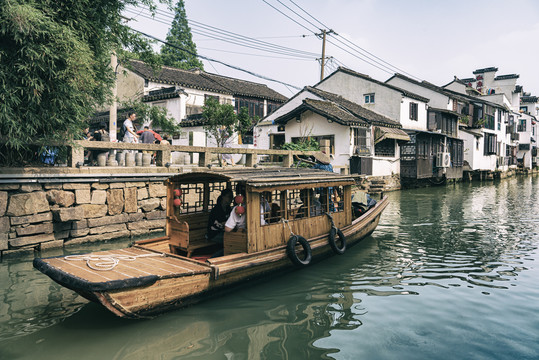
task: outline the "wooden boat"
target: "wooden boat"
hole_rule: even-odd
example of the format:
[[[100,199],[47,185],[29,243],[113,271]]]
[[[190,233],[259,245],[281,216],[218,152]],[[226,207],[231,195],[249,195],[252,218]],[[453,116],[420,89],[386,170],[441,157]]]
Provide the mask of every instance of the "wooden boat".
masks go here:
[[[289,271],[336,253],[343,254],[345,250],[373,232],[388,201],[385,196],[360,216],[355,219],[352,201],[352,187],[355,181],[351,176],[310,169],[276,169],[215,170],[179,174],[166,181],[168,191],[166,236],[148,240],[136,241],[133,246],[125,249],[97,252],[92,254],[35,259],[34,266],[60,284],[77,292],[88,299],[100,303],[118,316],[132,318],[150,317],[169,310],[185,306],[230,289],[237,285],[280,271]],[[224,256],[209,257],[218,250],[218,244],[205,239],[209,214],[222,190],[226,188],[235,189],[239,186],[244,189],[243,207],[245,211],[246,231],[224,232]]]

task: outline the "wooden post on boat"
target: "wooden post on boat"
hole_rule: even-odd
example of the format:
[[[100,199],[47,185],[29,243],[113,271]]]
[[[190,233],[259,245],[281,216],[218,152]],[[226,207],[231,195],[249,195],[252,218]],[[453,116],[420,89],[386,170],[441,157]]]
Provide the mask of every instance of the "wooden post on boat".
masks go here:
[[[251,192],[251,189],[247,189],[246,194],[246,221],[248,237],[248,253],[259,251],[260,247],[257,240],[259,240],[261,232],[260,215],[260,197],[259,193]]]

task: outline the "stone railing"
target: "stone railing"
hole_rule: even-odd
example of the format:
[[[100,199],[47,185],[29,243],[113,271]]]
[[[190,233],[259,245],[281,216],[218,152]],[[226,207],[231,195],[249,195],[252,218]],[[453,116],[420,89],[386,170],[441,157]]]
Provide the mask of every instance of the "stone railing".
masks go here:
[[[156,153],[156,166],[165,166],[172,164],[171,157],[172,152],[177,152],[195,154],[199,154],[198,166],[203,167],[208,166],[211,162],[213,154],[245,154],[245,166],[250,167],[254,166],[258,161],[258,155],[271,155],[283,157],[282,166],[289,167],[293,164],[293,155],[313,155],[316,151],[308,151],[304,152],[300,151],[258,149],[240,148],[226,148],[176,145],[146,144],[115,143],[109,142],[87,141],[75,141],[75,145],[71,147],[71,155],[68,162],[68,167],[74,167],[81,166],[84,162],[84,151],[89,150],[98,152],[111,150],[122,151],[132,150],[139,151],[150,151]]]

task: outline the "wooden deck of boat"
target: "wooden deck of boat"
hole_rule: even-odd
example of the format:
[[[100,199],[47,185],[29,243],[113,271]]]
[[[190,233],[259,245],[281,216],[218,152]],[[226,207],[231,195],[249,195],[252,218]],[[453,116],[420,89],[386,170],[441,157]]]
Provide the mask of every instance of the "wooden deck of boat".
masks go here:
[[[135,247],[117,250],[112,250],[82,255],[76,255],[65,257],[48,258],[41,260],[51,267],[68,275],[82,279],[91,283],[100,283],[114,281],[119,281],[150,276],[156,276],[160,278],[178,277],[188,275],[192,275],[211,272],[211,269],[207,266],[191,261],[172,256],[163,256],[156,252]],[[88,259],[94,259],[89,262],[94,268],[99,263],[104,263],[110,257],[119,259],[117,266],[110,270],[94,270],[87,265]]]

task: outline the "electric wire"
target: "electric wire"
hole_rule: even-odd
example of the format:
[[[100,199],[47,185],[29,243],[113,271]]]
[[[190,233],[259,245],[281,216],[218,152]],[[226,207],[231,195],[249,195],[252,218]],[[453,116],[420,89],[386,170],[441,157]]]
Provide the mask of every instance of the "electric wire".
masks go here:
[[[233,65],[231,65],[222,61],[211,58],[201,55],[192,52],[188,50],[175,45],[170,43],[166,41],[138,30],[131,28],[131,30],[149,38],[167,45],[180,50],[184,51],[193,56],[195,56],[208,61],[212,61],[228,67],[251,75],[262,79],[278,83],[287,86],[291,87],[298,90],[301,90],[301,88],[284,82],[282,81],[273,79]]]
[[[254,46],[230,39],[226,39],[218,37],[203,31],[192,30],[193,33],[208,37],[213,39],[222,41],[236,45],[245,47],[260,51],[295,57],[299,59],[306,60],[315,60],[316,53],[310,56],[295,53],[284,50],[280,51],[272,49],[267,49],[262,47]],[[163,24],[170,26],[170,23],[160,17],[151,17],[142,13],[140,16],[147,19]],[[132,12],[133,11],[127,8],[128,12]]]
[[[372,66],[377,68],[387,73],[392,74],[396,72],[405,74],[420,81],[421,79],[397,67],[375,55],[342,36],[334,32],[327,32],[335,41],[339,42],[342,46],[339,46],[328,40],[328,42],[349,54]],[[317,26],[284,4],[279,0],[275,0],[294,14],[312,26],[317,28]],[[308,16],[327,29],[328,27],[305,10],[293,1],[288,0]],[[267,2],[266,0],[261,0],[265,3],[292,21],[306,29],[308,28]],[[358,54],[355,55],[341,47],[345,46]],[[349,44],[355,47],[355,49],[350,46]]]
[[[263,47],[269,49],[275,49],[299,55],[303,55],[312,57],[316,57],[318,54],[310,52],[274,44],[250,37],[228,31],[190,19],[188,21],[192,28],[199,32],[198,35],[207,36],[207,32],[203,34],[203,31],[214,31],[225,37],[224,39],[216,39],[218,40],[230,42],[232,38],[238,41],[247,42],[251,48],[255,48],[257,46]],[[173,14],[158,9],[154,12],[159,15],[173,20],[174,18]],[[219,36],[215,34],[210,35],[215,39],[219,37]],[[158,18],[162,20],[164,18]],[[303,38],[306,35],[302,35]]]
[[[388,65],[392,68],[398,70],[397,72],[408,75],[411,77],[421,81],[421,79],[401,69],[382,59],[365,49],[356,44],[342,36],[336,33],[330,34],[333,38],[337,37],[341,38],[358,49],[370,55],[376,59]],[[288,0],[307,15],[317,22],[325,28],[329,28],[324,24],[300,6],[296,4],[293,0]]]

